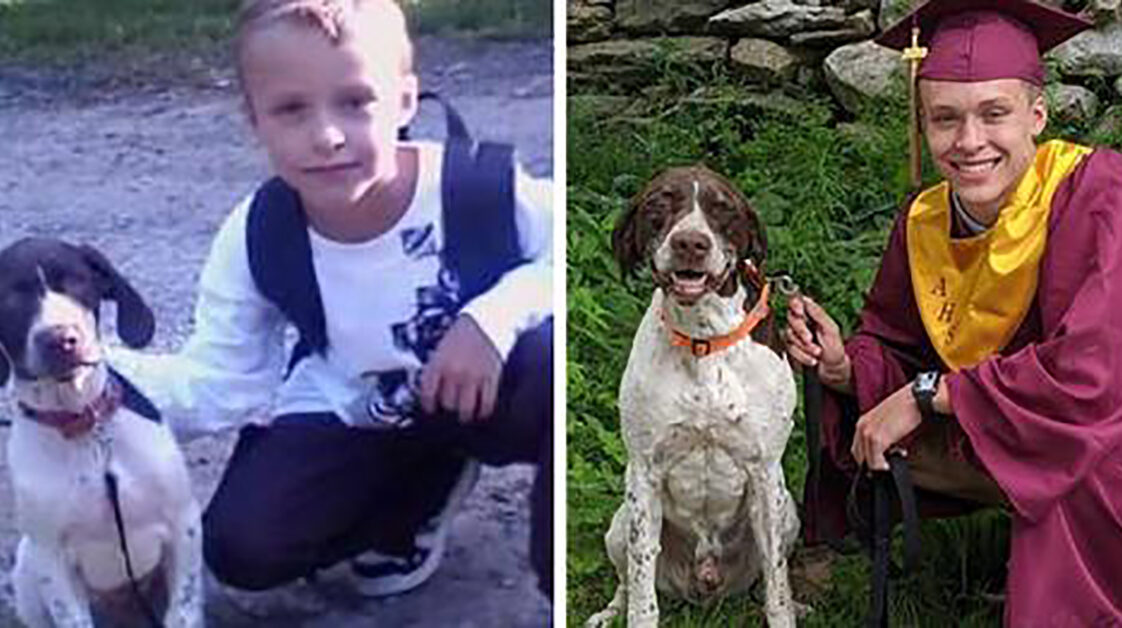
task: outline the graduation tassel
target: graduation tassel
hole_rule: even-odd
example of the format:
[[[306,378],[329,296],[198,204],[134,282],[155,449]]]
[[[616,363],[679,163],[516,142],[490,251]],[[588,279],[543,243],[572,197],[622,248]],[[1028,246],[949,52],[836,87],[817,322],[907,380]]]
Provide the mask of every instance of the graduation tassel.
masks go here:
[[[909,65],[909,154],[910,160],[909,164],[910,186],[913,191],[917,191],[922,183],[922,166],[918,109],[917,79],[919,64],[927,54],[928,48],[919,46],[919,28],[917,23],[912,25],[912,41],[911,46],[903,50],[903,58]]]

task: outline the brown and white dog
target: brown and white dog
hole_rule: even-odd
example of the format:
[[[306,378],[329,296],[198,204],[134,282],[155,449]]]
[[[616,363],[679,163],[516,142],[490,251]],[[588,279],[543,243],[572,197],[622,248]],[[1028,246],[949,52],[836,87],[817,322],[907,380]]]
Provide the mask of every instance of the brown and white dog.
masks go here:
[[[757,322],[767,318],[767,285],[760,274],[767,247],[762,225],[748,203],[729,181],[704,167],[673,168],[660,174],[634,199],[613,233],[613,249],[626,275],[648,262],[657,287],[635,337],[619,393],[622,435],[628,454],[624,502],[616,512],[604,540],[620,581],[610,605],[588,620],[587,626],[604,626],[625,609],[630,627],[658,625],[657,591],[700,603],[747,590],[762,573],[768,626],[795,627],[795,610],[788,580],[787,559],[799,527],[794,503],[786,487],[780,460],[793,425],[796,386],[787,359],[753,337]]]
[[[151,609],[167,605],[163,617],[148,617],[168,627],[202,627],[201,533],[199,509],[191,491],[186,465],[168,427],[158,421],[158,414],[138,392],[108,368],[99,339],[98,314],[102,300],[116,301],[118,335],[131,347],[146,345],[155,329],[152,313],[139,295],[97,250],[48,239],[28,238],[0,251],[0,384],[10,381],[7,392],[20,409],[7,444],[15,495],[17,526],[21,533],[13,575],[17,614],[29,627],[93,627],[97,618],[120,620],[124,608],[134,626],[144,607],[130,587],[110,492],[116,492],[131,565]]]

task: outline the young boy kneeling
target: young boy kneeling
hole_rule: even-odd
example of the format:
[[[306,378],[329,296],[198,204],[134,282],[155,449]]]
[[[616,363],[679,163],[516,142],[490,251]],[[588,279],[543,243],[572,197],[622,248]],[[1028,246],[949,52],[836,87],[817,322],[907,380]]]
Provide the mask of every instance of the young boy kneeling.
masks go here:
[[[423,583],[439,564],[450,519],[476,477],[475,459],[490,464],[529,462],[540,465],[532,494],[531,559],[543,592],[551,592],[552,408],[551,209],[549,184],[515,173],[513,215],[504,217],[517,241],[507,259],[484,259],[483,284],[450,268],[443,217],[441,145],[397,140],[417,109],[418,88],[404,16],[392,0],[249,0],[241,10],[236,39],[237,68],[251,125],[277,175],[234,209],[215,239],[200,280],[194,334],[178,354],[166,356],[125,355],[124,369],[165,408],[190,412],[189,432],[240,428],[239,440],[204,518],[205,561],[222,582],[248,590],[274,587],[349,560],[362,592],[373,595],[397,594]],[[293,324],[300,338],[292,352],[286,352],[285,332]],[[480,234],[461,234],[460,248],[472,249]],[[251,422],[271,402],[271,421]]]

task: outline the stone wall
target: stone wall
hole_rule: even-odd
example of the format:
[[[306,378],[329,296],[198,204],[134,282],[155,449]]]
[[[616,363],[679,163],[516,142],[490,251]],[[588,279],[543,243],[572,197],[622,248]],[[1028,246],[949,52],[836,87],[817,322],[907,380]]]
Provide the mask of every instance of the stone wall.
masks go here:
[[[685,60],[708,64],[719,62],[748,81],[765,86],[793,83],[829,91],[842,108],[854,111],[870,99],[881,97],[902,83],[903,64],[898,53],[873,44],[872,39],[908,10],[908,0],[760,0],[747,3],[735,0],[568,0],[569,80],[576,90],[627,92],[636,90],[651,82],[651,60],[662,48]],[[1048,4],[1079,12],[1095,20],[1097,28],[1079,35],[1047,55],[1046,62],[1055,76],[1049,92],[1054,116],[1064,119],[1103,119],[1105,123],[1122,121],[1122,0],[1049,0]]]

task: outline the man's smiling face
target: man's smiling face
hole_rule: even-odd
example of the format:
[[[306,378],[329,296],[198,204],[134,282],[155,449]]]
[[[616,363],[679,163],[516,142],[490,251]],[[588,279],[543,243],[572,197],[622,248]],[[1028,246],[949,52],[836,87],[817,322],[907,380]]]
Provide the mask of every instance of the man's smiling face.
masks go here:
[[[1047,110],[1041,90],[1019,79],[998,79],[976,83],[926,80],[920,80],[921,111],[925,136],[934,162],[952,186],[972,216],[990,225],[1035,157],[1035,139],[1047,123]]]

